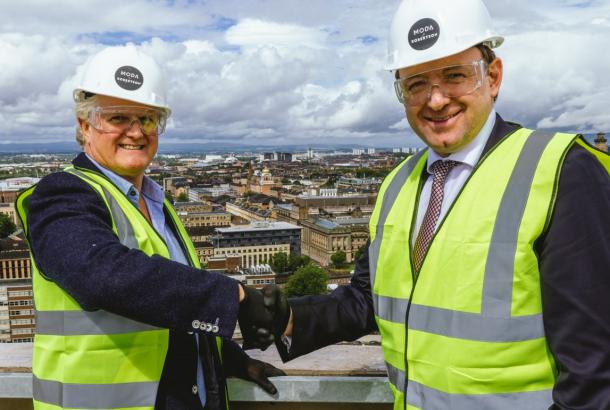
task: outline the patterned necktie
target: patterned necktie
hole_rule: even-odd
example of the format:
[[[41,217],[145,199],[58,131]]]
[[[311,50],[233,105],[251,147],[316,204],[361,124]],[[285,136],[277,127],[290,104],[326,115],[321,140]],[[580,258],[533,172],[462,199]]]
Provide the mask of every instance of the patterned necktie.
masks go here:
[[[414,261],[416,273],[419,273],[424,257],[430,244],[430,242],[435,232],[436,224],[440,214],[444,193],[444,186],[446,178],[453,167],[460,163],[458,162],[449,160],[445,161],[437,160],[432,164],[433,182],[429,201],[427,209],[416,239],[414,249]]]

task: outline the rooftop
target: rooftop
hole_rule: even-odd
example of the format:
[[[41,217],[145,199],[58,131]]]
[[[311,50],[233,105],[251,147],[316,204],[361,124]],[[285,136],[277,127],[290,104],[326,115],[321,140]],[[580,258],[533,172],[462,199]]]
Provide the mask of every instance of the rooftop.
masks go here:
[[[242,226],[223,228],[217,228],[216,231],[220,233],[229,233],[251,231],[281,230],[286,229],[302,229],[299,226],[285,222],[255,222],[248,225]]]

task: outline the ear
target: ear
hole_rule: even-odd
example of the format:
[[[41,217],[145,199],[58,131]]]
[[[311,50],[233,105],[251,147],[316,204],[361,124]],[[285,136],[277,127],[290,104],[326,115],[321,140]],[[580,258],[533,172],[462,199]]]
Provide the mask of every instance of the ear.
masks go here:
[[[503,76],[503,68],[502,59],[496,58],[488,65],[488,73],[487,77],[489,82],[490,90],[492,97],[496,98],[499,92]]]
[[[87,143],[91,127],[88,121],[85,120],[77,117],[78,125],[85,141],[85,145]]]

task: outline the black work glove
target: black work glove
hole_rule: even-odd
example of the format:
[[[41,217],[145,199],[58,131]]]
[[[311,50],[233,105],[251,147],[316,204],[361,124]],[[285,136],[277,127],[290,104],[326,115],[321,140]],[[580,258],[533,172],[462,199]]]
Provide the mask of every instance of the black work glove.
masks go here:
[[[287,299],[279,287],[275,285],[265,285],[262,290],[264,304],[266,308],[273,312],[273,333],[275,340],[280,340],[285,330],[289,320],[290,314],[290,308]]]
[[[248,357],[245,367],[245,374],[242,378],[253,382],[257,384],[268,393],[272,395],[276,395],[277,390],[273,383],[267,377],[282,376],[286,376],[285,372],[268,363]]]
[[[245,297],[240,304],[238,316],[239,325],[244,339],[243,348],[245,350],[256,348],[264,350],[274,341],[274,312],[265,306],[263,295],[261,291],[247,286],[243,286]]]

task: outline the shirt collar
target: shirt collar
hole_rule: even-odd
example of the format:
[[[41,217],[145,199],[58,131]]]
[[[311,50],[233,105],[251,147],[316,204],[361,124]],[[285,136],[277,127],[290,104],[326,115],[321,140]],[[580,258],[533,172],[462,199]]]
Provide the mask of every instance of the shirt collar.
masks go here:
[[[475,138],[459,151],[451,154],[446,157],[442,157],[434,151],[430,149],[427,161],[427,169],[428,173],[432,173],[431,168],[432,164],[438,160],[452,160],[467,165],[471,168],[473,168],[479,160],[482,152],[492,132],[496,119],[496,114],[494,109],[492,109],[485,123]]]
[[[139,193],[134,185],[119,175],[101,165],[85,152],[88,159],[107,177],[118,187],[121,192],[125,195],[133,202],[137,203],[139,199]],[[151,200],[159,203],[163,203],[164,195],[162,188],[147,176],[144,176],[142,184],[142,194]]]

